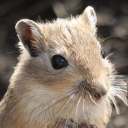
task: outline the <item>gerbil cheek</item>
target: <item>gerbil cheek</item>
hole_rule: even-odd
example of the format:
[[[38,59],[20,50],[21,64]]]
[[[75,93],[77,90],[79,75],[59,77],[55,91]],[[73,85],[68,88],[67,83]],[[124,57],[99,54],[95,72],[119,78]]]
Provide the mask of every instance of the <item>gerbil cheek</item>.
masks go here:
[[[114,68],[113,68],[111,64],[107,64],[106,67],[106,73],[108,77],[113,74],[112,73],[112,72]]]

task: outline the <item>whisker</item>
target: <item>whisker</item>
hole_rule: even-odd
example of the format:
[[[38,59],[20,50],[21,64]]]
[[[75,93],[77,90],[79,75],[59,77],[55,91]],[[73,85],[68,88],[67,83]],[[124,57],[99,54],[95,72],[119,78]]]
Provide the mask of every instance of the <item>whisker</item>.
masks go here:
[[[72,94],[70,98],[69,97],[68,102],[67,100],[65,104],[64,102],[64,106],[63,104],[60,109],[52,116],[54,116],[62,109],[66,106],[69,102],[75,95],[75,94],[76,93]]]
[[[73,88],[73,89],[66,92],[62,94],[51,100],[45,103],[46,104],[50,102],[51,101],[53,102],[51,104],[55,102],[56,100],[62,96],[64,96],[64,95],[73,91],[77,89],[77,87]]]
[[[30,125],[29,124],[31,124],[31,121],[29,121],[29,123],[28,122],[24,128],[25,128]]]
[[[83,108],[82,106],[83,110],[83,114],[86,122],[86,118],[84,109],[85,107],[84,108],[85,99],[83,99]]]
[[[66,127],[68,123],[68,121],[67,123],[68,119],[67,117],[66,122],[64,128],[68,128]]]
[[[49,104],[52,106],[47,107],[41,114],[40,112],[40,116],[44,111],[49,110],[49,108],[50,108],[56,104],[62,101],[71,95],[71,96],[68,101],[67,100],[65,104],[67,104],[67,102],[69,102],[73,97],[74,96],[76,95],[74,94],[73,93],[76,93],[74,92],[72,93],[71,92],[71,94],[62,99],[58,101],[54,104],[53,105]],[[47,126],[50,122],[52,119],[53,118],[49,118],[49,120],[47,124],[46,123],[46,128]],[[53,115],[54,117],[57,112]],[[59,120],[58,124],[60,122]],[[56,127],[58,125],[57,123]],[[61,108],[58,110],[59,111]],[[73,90],[75,90],[74,88]],[[68,90],[68,92],[69,92],[69,91]],[[53,101],[53,103],[54,103],[54,102]],[[62,107],[63,107],[63,106],[62,105]]]
[[[84,106],[85,105],[85,94],[84,97],[83,97],[84,99],[83,99],[82,111],[83,111],[84,118],[86,123],[87,123],[86,116],[85,116],[85,107]],[[85,93],[85,87],[83,85],[82,96]],[[88,125],[88,124],[87,125]]]
[[[114,74],[117,72],[113,72],[113,73],[110,78],[111,82],[112,81],[111,85],[112,85],[109,92],[111,93],[108,93],[108,98],[110,98],[110,102],[111,100],[114,105],[117,113],[118,115],[119,113],[119,109],[117,105],[116,99],[115,98],[116,96],[122,100],[125,104],[126,105],[128,106],[128,101],[126,96],[127,88],[126,84],[127,86],[126,82],[124,82],[122,78],[124,78],[124,76],[122,75],[118,75]]]
[[[89,128],[90,128],[90,127],[86,119],[85,113],[84,109],[85,111],[85,104],[84,106],[85,102],[85,99],[83,99],[83,112],[85,120],[86,123]]]
[[[72,106],[69,112],[69,115],[73,109],[73,108],[75,105],[79,97],[78,97]],[[77,95],[79,91],[77,91],[76,94]]]
[[[109,99],[109,97],[107,97],[107,102],[110,108],[111,108],[111,103]]]
[[[126,89],[116,88],[115,89],[115,90],[124,92],[128,92],[127,91]]]
[[[47,114],[48,114],[48,120],[49,120],[48,123],[45,125],[45,128],[47,128],[47,125],[50,123],[51,120],[50,119],[49,111],[48,112]],[[49,110],[49,109],[48,109]]]
[[[46,110],[50,108],[51,106],[52,108],[52,104],[58,99],[62,96],[64,96],[64,95],[69,93],[77,89],[78,88],[73,88],[73,89],[66,92],[60,95],[53,99],[49,101],[44,103],[43,105],[42,103],[42,106],[47,104],[51,101],[53,101],[49,104],[49,108],[47,107],[43,112],[38,115],[39,116]],[[35,107],[33,111],[37,109]]]
[[[63,119],[61,117],[55,127],[56,128],[57,128],[57,127],[60,123],[62,126],[62,122],[65,120]]]
[[[48,128],[47,127],[50,122],[49,120],[48,122],[45,126],[44,128]]]
[[[72,98],[76,95],[78,91],[72,95],[71,96],[68,101],[65,101],[67,102],[63,104],[65,105],[62,105],[60,109],[52,116],[54,116],[62,109],[67,105]],[[66,119],[66,121],[67,121],[67,120]]]
[[[78,91],[72,95],[71,96],[67,102],[63,105],[62,106],[53,116],[59,111],[65,107],[66,105],[67,104],[68,104],[71,99],[78,93]],[[67,123],[68,118],[67,120],[66,118],[66,122],[64,127],[66,127]],[[58,125],[57,123],[56,127]],[[60,122],[60,121],[59,120],[59,122]],[[61,121],[61,123],[62,123],[62,122]]]
[[[93,103],[99,107],[100,108],[101,108],[93,99],[90,93],[88,91],[89,96]]]
[[[39,114],[39,116],[47,110],[58,103],[62,101],[74,93],[73,91],[73,93],[65,97],[57,102],[56,103],[52,102],[53,103],[55,104],[52,104],[51,106],[51,104]]]
[[[79,98],[77,105],[76,112],[76,123],[77,121],[77,117],[78,109],[82,96],[82,94]],[[78,124],[77,122],[77,126],[78,128]]]
[[[116,96],[122,100],[126,105],[127,107],[128,105],[128,100],[127,100],[125,95],[123,94],[120,93],[122,92],[118,93],[117,91]]]
[[[121,113],[119,112],[119,108],[117,107],[117,103],[114,97],[110,97],[110,98],[112,101],[115,107],[117,114]]]
[[[113,54],[114,53],[109,53],[111,54],[107,54],[109,55],[105,57],[105,59],[109,59]]]
[[[88,124],[86,115],[85,114],[85,96],[84,94],[83,105],[83,114],[85,119],[86,125],[87,123],[88,128],[90,128],[89,124]],[[84,93],[87,92],[85,88],[86,87],[83,87]],[[83,91],[82,90],[82,92],[83,92]],[[88,91],[88,93],[89,93],[89,92]]]
[[[125,104],[126,105],[128,106],[128,101],[125,93],[128,91],[125,89],[120,88],[122,87],[115,86],[117,87],[113,86],[111,90],[115,90],[110,92],[112,93],[109,94],[109,97],[114,96],[116,96],[122,100]]]

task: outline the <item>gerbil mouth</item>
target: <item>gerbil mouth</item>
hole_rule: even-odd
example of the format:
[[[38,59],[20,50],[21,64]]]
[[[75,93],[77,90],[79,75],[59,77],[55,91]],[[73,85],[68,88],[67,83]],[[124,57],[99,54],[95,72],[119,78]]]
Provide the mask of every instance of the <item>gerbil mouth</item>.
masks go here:
[[[84,92],[84,96],[85,95],[88,93],[92,95],[97,98],[101,98],[102,96],[106,95],[107,91],[102,87],[93,87],[92,85],[88,84],[86,80],[85,80],[81,82],[79,86],[79,89],[83,91]]]

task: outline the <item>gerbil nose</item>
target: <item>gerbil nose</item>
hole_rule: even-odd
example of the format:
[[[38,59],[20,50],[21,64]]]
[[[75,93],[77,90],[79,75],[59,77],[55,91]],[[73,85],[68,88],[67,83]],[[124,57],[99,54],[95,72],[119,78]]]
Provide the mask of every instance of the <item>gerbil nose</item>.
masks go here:
[[[95,96],[96,98],[100,98],[105,95],[106,95],[107,91],[103,86],[98,86],[89,84],[85,79],[84,81],[82,81],[79,87],[82,89],[84,89],[84,93],[85,92],[91,93],[90,94]]]

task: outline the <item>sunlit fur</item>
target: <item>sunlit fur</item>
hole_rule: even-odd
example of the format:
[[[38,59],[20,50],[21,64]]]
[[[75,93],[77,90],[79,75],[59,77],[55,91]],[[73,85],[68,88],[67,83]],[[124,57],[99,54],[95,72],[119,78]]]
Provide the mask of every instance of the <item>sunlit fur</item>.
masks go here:
[[[13,75],[10,80],[10,85],[6,94],[0,104],[0,128],[66,128],[68,124],[69,119],[72,119],[77,128],[83,123],[85,123],[90,126],[91,125],[95,125],[99,128],[105,128],[111,114],[111,101],[115,106],[118,113],[117,104],[115,98],[116,96],[122,100],[127,106],[128,104],[125,94],[126,90],[126,84],[122,80],[122,76],[117,75],[113,65],[109,61],[107,58],[102,58],[101,53],[101,47],[100,43],[97,39],[96,30],[95,26],[97,21],[95,13],[92,7],[88,7],[83,14],[75,18],[63,19],[58,19],[51,23],[36,23],[30,20],[22,20],[17,23],[16,28],[17,33],[20,40],[20,44],[21,54],[19,58],[19,62],[16,67]],[[66,59],[68,63],[68,67],[58,70],[54,69],[51,64],[51,58],[55,55],[61,55]],[[31,57],[31,52],[26,42],[26,37],[31,39],[29,40],[32,44],[34,51],[33,51],[36,57]]]

